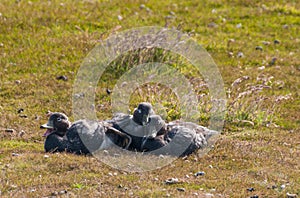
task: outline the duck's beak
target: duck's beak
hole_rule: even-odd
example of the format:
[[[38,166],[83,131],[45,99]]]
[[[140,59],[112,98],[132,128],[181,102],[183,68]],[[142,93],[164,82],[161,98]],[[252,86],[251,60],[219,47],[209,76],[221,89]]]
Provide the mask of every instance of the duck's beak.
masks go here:
[[[42,135],[45,137],[46,137],[52,133],[54,129],[53,125],[54,124],[48,121],[47,123],[40,126],[41,129],[47,129],[47,131]]]
[[[53,127],[48,125],[48,123],[42,125],[41,124],[40,129],[53,129]]]
[[[49,120],[48,121],[48,122],[40,126],[41,129],[53,129],[54,127],[53,121]]]

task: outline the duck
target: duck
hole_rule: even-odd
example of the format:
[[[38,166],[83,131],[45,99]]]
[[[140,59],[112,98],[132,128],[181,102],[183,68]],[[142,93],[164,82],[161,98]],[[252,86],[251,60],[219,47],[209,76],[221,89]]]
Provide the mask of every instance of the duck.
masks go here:
[[[71,124],[66,115],[62,113],[56,112],[51,114],[46,124],[41,125],[41,129],[48,129],[44,135],[46,138],[44,146],[46,152],[61,152],[65,151],[70,153],[79,154],[91,154],[98,150],[104,150],[112,147],[117,146],[127,149],[131,143],[131,137],[115,129],[108,124],[104,121],[97,121],[82,119],[84,120],[79,120]]]
[[[218,134],[219,132],[212,130],[200,125],[190,122],[178,121],[174,121],[167,124],[167,128],[166,132],[159,135],[155,137],[151,137],[144,139],[141,149],[143,152],[160,155],[160,154],[165,155],[169,155],[182,157],[190,155],[200,149],[203,149],[208,146],[208,140],[213,136]]]
[[[66,134],[66,136],[69,142],[69,146],[68,151],[77,154],[88,154],[93,153],[98,150],[105,150],[114,147],[120,147],[127,150],[132,141],[131,137],[126,134],[121,132],[114,128],[105,121],[97,121],[89,120],[83,119],[85,120],[80,120],[73,123]]]
[[[137,109],[136,107],[132,115],[128,114],[120,113],[115,114],[112,119],[108,122],[112,124],[114,128],[130,136],[132,140],[130,147],[129,145],[129,150],[136,151],[142,151],[142,145],[143,141],[149,137],[155,137],[157,134],[164,133],[166,127],[165,122],[159,115],[155,115],[151,103],[143,102],[138,104]]]
[[[44,148],[46,152],[62,152],[67,150],[68,146],[68,141],[65,135],[66,135],[68,129],[71,123],[69,121],[67,116],[63,113],[60,113],[56,112],[51,114],[49,118],[47,123],[40,126],[41,129],[47,129],[43,136],[46,137],[45,143],[44,144]]]

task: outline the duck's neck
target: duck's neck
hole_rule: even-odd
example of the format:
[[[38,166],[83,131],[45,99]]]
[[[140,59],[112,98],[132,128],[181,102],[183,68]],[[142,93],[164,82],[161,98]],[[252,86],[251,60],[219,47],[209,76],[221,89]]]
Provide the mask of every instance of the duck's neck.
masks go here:
[[[67,131],[68,130],[58,130],[54,133],[57,135],[61,137],[65,136]]]

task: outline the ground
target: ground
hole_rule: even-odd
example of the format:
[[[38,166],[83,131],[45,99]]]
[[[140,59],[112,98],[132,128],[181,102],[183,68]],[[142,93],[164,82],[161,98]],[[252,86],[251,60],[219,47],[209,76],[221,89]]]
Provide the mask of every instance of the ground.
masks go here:
[[[54,1],[1,0],[0,5],[0,163],[1,170],[0,197],[45,197],[50,196],[73,197],[198,197],[250,197],[256,195],[260,197],[286,197],[288,193],[300,196],[300,139],[299,135],[300,119],[300,70],[299,49],[300,5],[298,1],[227,1],[223,0],[205,1],[101,1],[92,0],[78,1]],[[218,67],[223,79],[227,100],[225,121],[222,133],[213,148],[205,155],[194,154],[186,158],[179,158],[171,164],[152,171],[137,173],[133,173],[115,169],[90,156],[79,156],[64,153],[56,154],[45,154],[43,148],[43,131],[38,127],[47,120],[46,114],[48,110],[64,112],[73,119],[72,104],[72,92],[77,73],[83,60],[98,43],[113,34],[128,29],[143,26],[160,26],[176,29],[189,35],[211,55]],[[127,55],[112,63],[97,85],[95,107],[99,119],[107,119],[112,116],[111,103],[111,95],[107,89],[113,89],[118,78],[134,64],[144,59],[168,62],[175,68],[179,69],[191,82],[199,99],[199,124],[208,126],[211,107],[208,90],[204,82],[183,58],[177,58],[159,50],[146,50]],[[175,95],[163,85],[146,84],[134,93],[139,95],[130,99],[130,110],[139,102],[144,100],[164,106],[165,119],[169,121],[180,118],[180,112]],[[171,185],[164,184],[166,179],[178,178],[179,182]],[[203,171],[205,175],[193,176],[198,171]]]

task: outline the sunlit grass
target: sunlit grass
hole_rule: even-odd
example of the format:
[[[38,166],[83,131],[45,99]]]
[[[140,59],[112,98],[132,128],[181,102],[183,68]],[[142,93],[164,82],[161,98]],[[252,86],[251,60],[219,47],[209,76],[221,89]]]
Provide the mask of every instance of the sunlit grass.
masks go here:
[[[262,197],[285,197],[287,192],[300,195],[299,154],[299,97],[300,93],[299,64],[299,1],[227,1],[223,0],[207,1],[73,1],[17,1],[1,0],[0,5],[0,166],[1,171],[0,184],[0,197],[42,197],[54,195],[58,196],[103,197],[184,197],[199,196],[209,193],[219,196],[238,197],[249,197],[256,194]],[[153,25],[174,28],[187,33],[209,52],[218,66],[223,79],[227,96],[227,107],[224,129],[220,138],[212,150],[205,156],[192,155],[185,159],[179,159],[169,165],[153,171],[142,173],[132,173],[114,169],[90,156],[78,156],[70,154],[44,154],[42,132],[38,127],[47,120],[45,115],[48,110],[64,112],[72,118],[72,98],[73,84],[78,70],[84,58],[100,41],[107,38],[113,33],[136,27]],[[108,66],[97,85],[95,107],[99,119],[108,119],[112,116],[111,100],[112,94],[107,94],[106,89],[113,89],[119,78],[135,65],[151,61],[163,62],[180,71],[191,83],[199,101],[199,123],[207,127],[210,117],[211,103],[208,89],[203,78],[184,58],[160,49],[149,49],[132,52],[121,56]],[[169,121],[179,118],[183,115],[174,92],[162,84],[149,83],[140,87],[132,93],[129,107],[131,111],[140,101],[151,101],[156,111]],[[179,178],[180,183],[167,186],[163,181],[173,177]],[[194,172],[205,171],[205,176],[195,177]],[[68,76],[68,81],[56,80],[60,75]],[[254,193],[246,190],[251,187],[255,188]],[[184,188],[184,192],[177,191],[177,187]],[[243,53],[243,57],[237,58],[239,52]],[[263,50],[256,50],[257,45]],[[275,56],[277,61],[271,63]],[[13,132],[5,131],[13,128]],[[120,14],[122,20],[117,19]],[[17,113],[22,108],[23,112]]]

